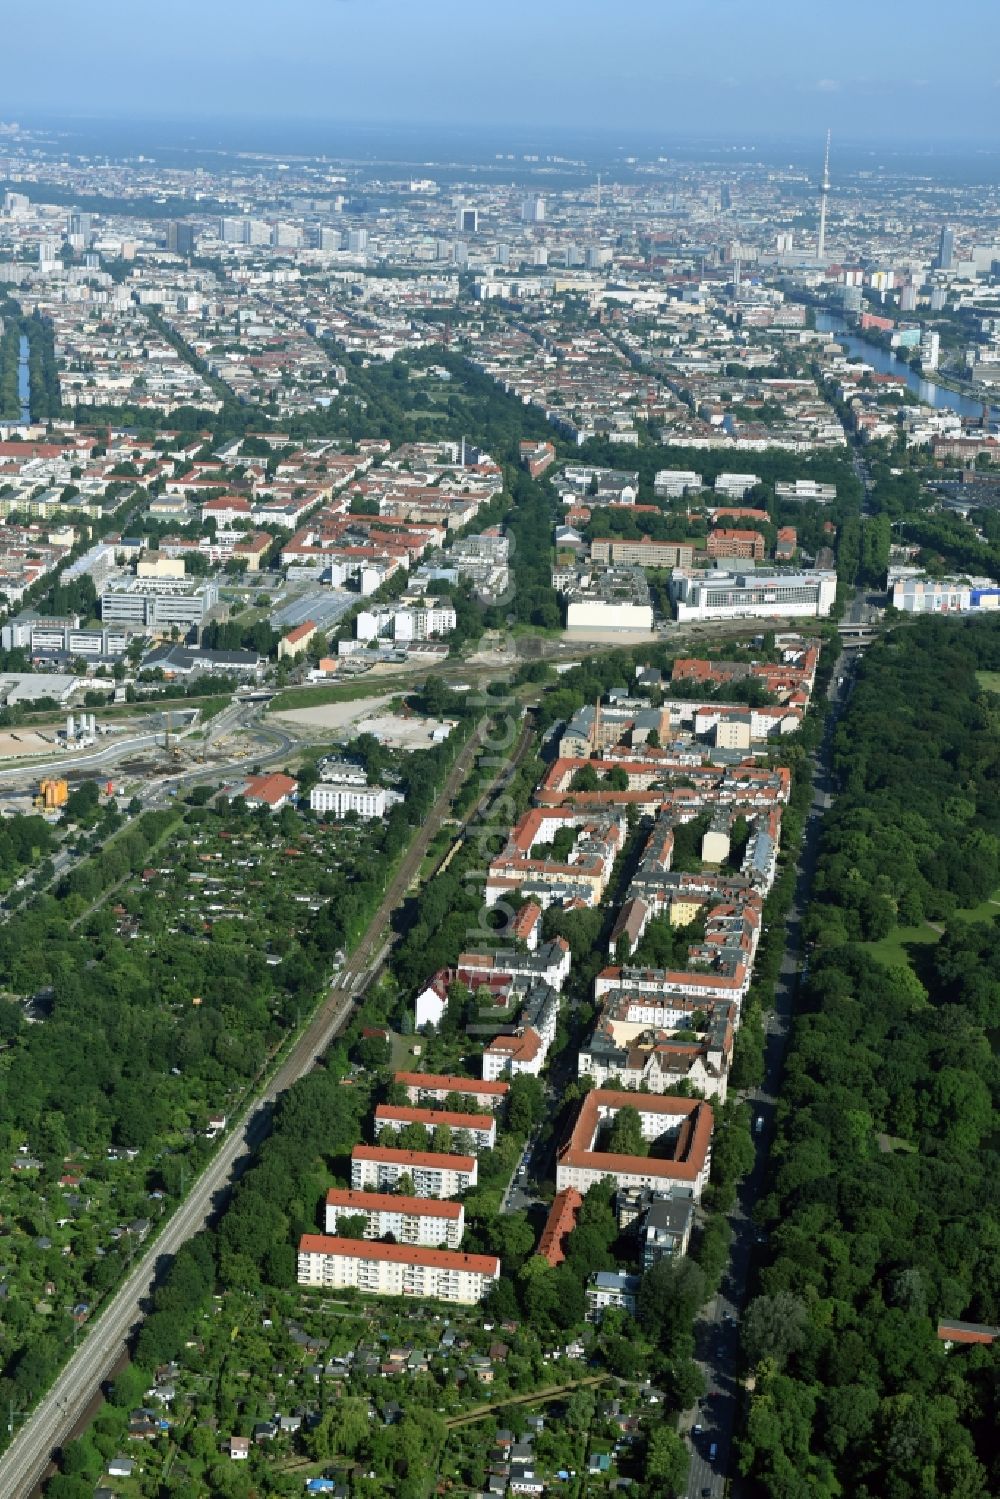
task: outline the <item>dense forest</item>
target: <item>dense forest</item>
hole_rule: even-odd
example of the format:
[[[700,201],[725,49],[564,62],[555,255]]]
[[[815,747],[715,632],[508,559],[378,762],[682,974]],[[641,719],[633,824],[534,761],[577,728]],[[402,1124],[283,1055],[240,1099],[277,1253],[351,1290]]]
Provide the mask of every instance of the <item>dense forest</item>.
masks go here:
[[[757,1211],[769,1237],[758,1292],[743,1321],[744,1350],[754,1375],[740,1462],[761,1493],[783,1499],[844,1494],[866,1499],[948,1496],[976,1499],[999,1491],[997,1350],[984,1346],[947,1350],[936,1333],[939,1319],[1000,1323],[995,1106],[1000,1075],[992,1045],[1000,1019],[994,896],[1000,883],[1000,701],[982,687],[976,673],[1000,666],[1000,629],[995,622],[926,620],[872,648],[835,739],[834,760],[842,791],[827,821],[805,933],[812,952],[790,1047],[768,1190]]]

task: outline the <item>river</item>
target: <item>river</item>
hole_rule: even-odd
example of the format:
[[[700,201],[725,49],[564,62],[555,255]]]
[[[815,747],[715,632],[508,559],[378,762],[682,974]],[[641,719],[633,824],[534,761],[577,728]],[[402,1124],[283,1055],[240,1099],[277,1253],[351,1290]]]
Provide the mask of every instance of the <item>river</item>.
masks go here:
[[[27,425],[31,422],[30,401],[29,353],[29,341],[27,337],[22,335],[19,341],[18,386],[18,396],[20,404],[20,423]]]
[[[951,409],[963,417],[978,419],[982,416],[982,403],[920,377],[905,360],[866,339],[850,329],[844,319],[834,314],[816,311],[816,326],[818,330],[833,333],[837,341],[846,347],[851,356],[863,360],[879,373],[903,376],[909,389],[925,404],[941,409]],[[993,416],[998,415],[994,407]]]

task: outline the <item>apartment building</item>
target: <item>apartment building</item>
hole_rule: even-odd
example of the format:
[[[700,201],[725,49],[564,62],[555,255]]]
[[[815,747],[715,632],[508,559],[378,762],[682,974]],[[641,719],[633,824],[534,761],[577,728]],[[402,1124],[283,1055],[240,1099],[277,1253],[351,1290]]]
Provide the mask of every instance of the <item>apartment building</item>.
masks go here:
[[[339,1238],[309,1233],[300,1238],[297,1271],[299,1285],[332,1291],[349,1289],[380,1296],[418,1297],[471,1306],[481,1301],[499,1278],[500,1262],[495,1256],[469,1255],[451,1251]]]
[[[665,568],[677,566],[692,566],[694,559],[694,548],[692,543],[655,541],[645,537],[639,540],[621,540],[614,538],[596,538],[592,541],[590,551],[591,561],[602,564],[625,565],[653,568]]]
[[[377,786],[330,783],[323,781],[313,787],[310,793],[310,810],[340,820],[353,813],[364,820],[383,819],[391,808],[404,800],[404,795],[391,789]]]
[[[408,1099],[411,1104],[444,1103],[452,1096],[467,1097],[484,1107],[497,1111],[502,1108],[510,1088],[509,1082],[479,1080],[466,1077],[397,1071],[394,1075],[394,1083],[406,1089]]]
[[[460,1203],[408,1196],[333,1188],[328,1191],[325,1204],[325,1230],[327,1234],[336,1234],[341,1220],[362,1215],[366,1218],[365,1239],[384,1239],[390,1234],[397,1243],[428,1247],[447,1247],[454,1250],[460,1246],[464,1231],[464,1207]]]
[[[493,1115],[468,1114],[449,1110],[385,1104],[379,1104],[375,1111],[375,1131],[377,1136],[387,1129],[399,1130],[413,1124],[422,1125],[429,1137],[438,1127],[450,1129],[453,1134],[468,1135],[475,1150],[493,1149],[496,1142],[496,1121]]]
[[[352,1151],[352,1188],[356,1190],[372,1189],[381,1192],[394,1190],[401,1177],[408,1176],[412,1184],[412,1194],[417,1197],[443,1199],[456,1197],[476,1185],[478,1178],[477,1160],[474,1156],[429,1153],[375,1146],[356,1145]]]
[[[699,1201],[709,1176],[714,1115],[710,1105],[700,1100],[665,1095],[658,1097],[632,1092],[595,1089],[584,1099],[570,1138],[557,1154],[556,1191],[572,1186],[585,1195],[590,1187],[611,1175],[619,1188],[640,1187],[663,1190],[673,1183],[690,1187],[695,1201]],[[623,1108],[635,1109],[639,1114],[643,1140],[657,1141],[662,1153],[656,1156],[630,1156],[607,1151],[598,1144],[603,1132]]]

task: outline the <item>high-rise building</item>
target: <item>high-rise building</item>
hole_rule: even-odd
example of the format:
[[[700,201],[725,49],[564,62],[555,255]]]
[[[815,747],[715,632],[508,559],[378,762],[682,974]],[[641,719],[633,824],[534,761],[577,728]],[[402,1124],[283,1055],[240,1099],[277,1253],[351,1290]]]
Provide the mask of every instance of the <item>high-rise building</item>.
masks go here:
[[[917,302],[917,287],[911,283],[902,287],[900,293],[900,312],[912,312],[916,310]]]
[[[90,235],[92,227],[92,214],[75,212],[69,216],[68,233],[73,236],[80,236],[85,238]]]
[[[234,217],[223,217],[219,224],[219,236],[223,242],[233,244],[244,244],[248,242],[248,221],[242,218]]]
[[[350,253],[362,253],[367,250],[368,242],[368,230],[362,227],[357,227],[349,230],[347,248]]]
[[[46,238],[39,241],[38,250],[38,257],[39,263],[50,263],[55,261],[58,255],[58,241],[51,238]]]
[[[953,269],[955,252],[955,236],[953,228],[947,225],[943,225],[940,232],[939,247],[937,259],[937,268],[944,270]]]
[[[532,196],[523,201],[521,207],[521,219],[523,224],[542,224],[545,220],[545,201],[541,196]]]
[[[271,245],[273,236],[271,225],[262,220],[250,219],[246,223],[245,243],[252,245]]]
[[[920,354],[922,367],[926,370],[934,370],[938,369],[940,350],[940,337],[938,333],[927,329],[921,334],[920,345]]]
[[[732,209],[732,191],[729,184],[723,184],[720,191],[720,206],[722,211],[728,211]]]
[[[478,209],[461,203],[457,208],[456,227],[461,234],[476,234],[478,230]]]
[[[853,283],[847,283],[841,289],[841,301],[845,312],[859,314],[861,310],[863,294],[862,287]]]
[[[167,226],[167,249],[181,255],[189,255],[193,253],[195,248],[195,226],[179,221],[170,221]]]

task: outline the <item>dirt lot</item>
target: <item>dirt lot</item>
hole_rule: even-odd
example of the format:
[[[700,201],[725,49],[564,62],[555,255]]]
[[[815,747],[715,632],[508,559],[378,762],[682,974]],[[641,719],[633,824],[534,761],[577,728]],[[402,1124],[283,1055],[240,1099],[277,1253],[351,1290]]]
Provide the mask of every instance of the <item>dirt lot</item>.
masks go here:
[[[350,738],[361,733],[370,733],[390,747],[411,750],[430,747],[433,743],[433,731],[443,726],[440,720],[409,717],[380,712],[391,700],[389,695],[350,702],[319,705],[313,708],[293,709],[273,715],[276,719],[316,737]]]
[[[34,730],[26,728],[19,730],[0,730],[0,759],[17,758],[41,754],[50,754],[58,747],[54,732]]]

